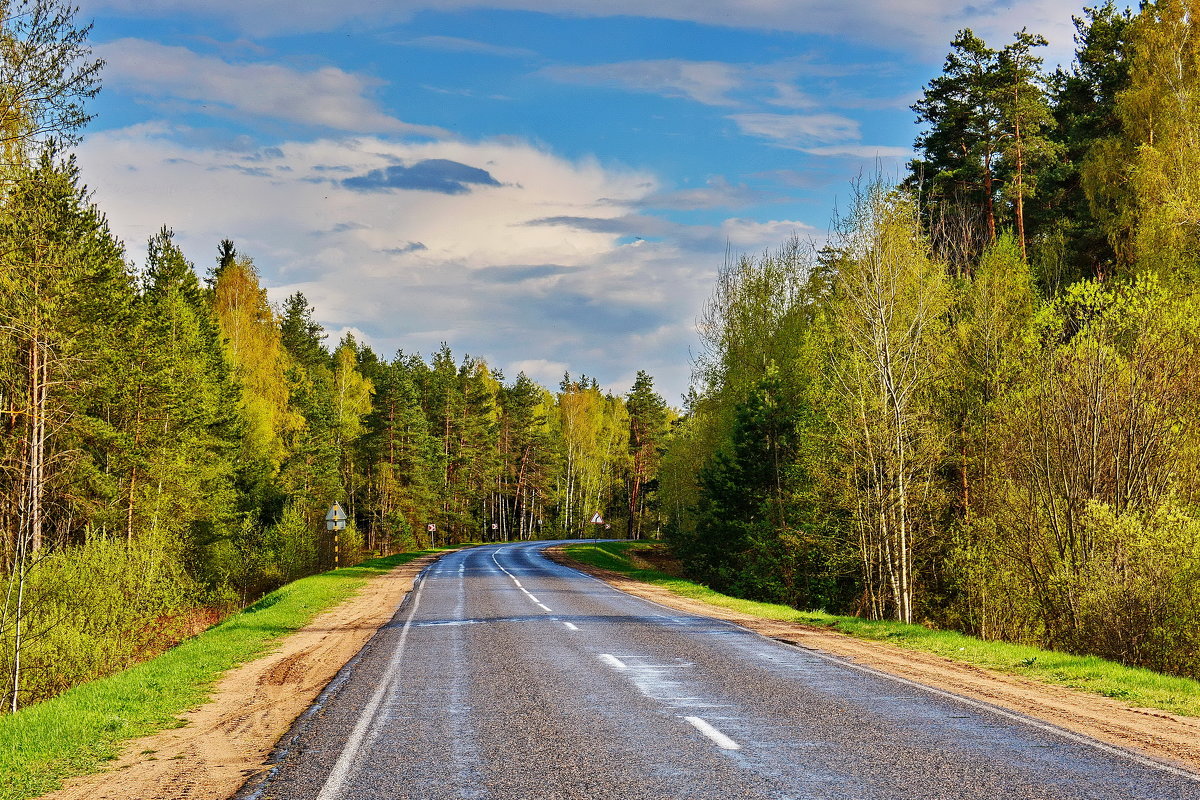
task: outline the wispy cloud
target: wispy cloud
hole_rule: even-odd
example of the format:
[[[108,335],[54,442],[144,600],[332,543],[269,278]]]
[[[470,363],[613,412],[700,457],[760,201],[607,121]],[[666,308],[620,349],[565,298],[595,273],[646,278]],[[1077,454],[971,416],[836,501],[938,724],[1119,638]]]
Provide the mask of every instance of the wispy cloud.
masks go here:
[[[212,115],[245,115],[343,131],[438,136],[449,135],[439,128],[408,123],[388,114],[369,96],[383,81],[330,66],[305,71],[267,62],[231,62],[217,57],[202,55],[184,47],[165,45],[141,39],[127,38],[95,46],[96,53],[106,61],[105,83],[152,101],[175,104],[187,102],[189,110]]]
[[[912,148],[880,145],[865,145],[847,144],[845,145],[833,145],[803,148],[805,152],[813,155],[835,157],[841,157],[859,159],[912,157],[913,153]]]
[[[435,36],[431,35],[405,40],[399,44],[446,52],[467,53],[509,58],[526,58],[538,56],[536,52],[527,48],[498,45],[462,38],[447,36]]]
[[[615,0],[411,0],[401,3],[381,3],[377,0],[347,0],[297,3],[291,0],[157,0],[81,0],[85,14],[107,10],[138,16],[198,16],[217,20],[239,32],[257,36],[333,30],[368,23],[376,28],[409,20],[420,11],[457,12],[468,9],[500,9],[588,17],[624,16],[685,21],[725,28],[773,30],[838,37],[916,54],[919,59],[938,60],[956,29],[969,25],[986,38],[1006,37],[1023,26],[1047,35],[1056,49],[1069,54],[1072,31],[1070,15],[1079,11],[1079,0],[1023,0],[956,5],[937,0],[809,0],[805,2],[764,2],[760,0]]]
[[[742,132],[770,140],[782,146],[801,148],[850,140],[857,141],[861,136],[859,123],[852,119],[832,113],[805,114],[744,113],[728,117],[736,123]]]
[[[589,66],[556,66],[544,68],[539,74],[555,81],[595,86],[608,86],[672,97],[684,97],[707,105],[720,106],[736,105],[737,101],[729,97],[728,93],[745,85],[741,69],[736,65],[720,62],[708,62],[669,59],[658,60],[630,61]]]

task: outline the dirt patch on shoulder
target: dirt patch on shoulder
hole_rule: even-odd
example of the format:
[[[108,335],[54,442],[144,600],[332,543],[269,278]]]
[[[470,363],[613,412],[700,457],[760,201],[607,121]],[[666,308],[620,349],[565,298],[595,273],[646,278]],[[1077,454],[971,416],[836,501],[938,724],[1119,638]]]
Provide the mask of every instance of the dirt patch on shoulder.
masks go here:
[[[439,556],[430,554],[369,580],[356,596],[314,618],[309,625],[283,638],[275,652],[230,670],[217,682],[211,699],[198,709],[180,715],[184,726],[131,741],[106,772],[70,779],[62,789],[45,797],[52,800],[223,800],[233,795],[247,779],[262,770],[273,746],[339,671],[393,615],[420,571]]]
[[[975,665],[955,662],[933,654],[904,649],[887,643],[867,641],[820,628],[763,619],[676,595],[661,587],[637,581],[620,574],[586,565],[569,558],[558,546],[545,551],[552,559],[590,574],[623,591],[681,611],[731,622],[771,638],[838,656],[910,680],[1027,715],[1056,726],[1194,772],[1200,772],[1200,718],[1183,717],[1160,710],[1135,707],[1110,698],[996,672]]]
[[[627,549],[626,554],[634,565],[640,569],[651,569],[678,578],[685,577],[681,562],[661,546],[653,543]]]

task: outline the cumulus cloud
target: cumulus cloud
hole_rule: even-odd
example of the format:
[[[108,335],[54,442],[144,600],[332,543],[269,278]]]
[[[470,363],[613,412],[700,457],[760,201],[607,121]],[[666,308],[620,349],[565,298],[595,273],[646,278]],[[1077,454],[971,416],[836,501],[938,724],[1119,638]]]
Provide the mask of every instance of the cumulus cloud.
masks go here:
[[[470,191],[472,186],[501,186],[486,170],[446,159],[426,159],[409,166],[393,165],[380,169],[372,170],[364,175],[344,179],[341,184],[348,188],[361,191],[377,191],[389,189],[397,189],[436,192],[444,194],[464,194]]]
[[[106,61],[105,83],[136,96],[164,103],[188,102],[190,110],[223,115],[246,115],[344,131],[440,136],[448,134],[439,128],[406,123],[384,112],[369,95],[382,81],[329,66],[305,71],[266,62],[233,63],[217,57],[198,54],[184,47],[165,45],[140,39],[127,38],[95,46],[95,52]]]
[[[370,137],[281,142],[270,147],[232,149],[204,146],[193,132],[158,123],[95,133],[80,146],[78,156],[98,201],[136,259],[148,237],[164,223],[173,227],[182,246],[203,270],[218,241],[228,237],[255,260],[274,301],[302,290],[329,331],[355,330],[383,355],[397,350],[432,352],[443,340],[512,373],[517,362],[528,360],[531,377],[561,376],[561,366],[619,383],[631,363],[650,370],[670,396],[685,390],[695,313],[708,293],[727,243],[753,251],[774,246],[805,223],[794,221],[755,223],[736,219],[713,225],[686,225],[639,212],[640,202],[664,190],[654,173],[602,164],[588,158],[568,159],[521,141],[408,141]],[[410,168],[428,162],[448,162],[488,174],[487,191],[366,192],[345,186],[346,176],[383,175],[398,164]]]

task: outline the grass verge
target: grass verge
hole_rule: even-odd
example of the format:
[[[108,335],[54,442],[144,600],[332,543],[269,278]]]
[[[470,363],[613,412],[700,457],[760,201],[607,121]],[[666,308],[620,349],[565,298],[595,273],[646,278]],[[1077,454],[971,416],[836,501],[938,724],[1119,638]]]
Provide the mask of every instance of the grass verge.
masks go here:
[[[998,641],[987,641],[952,631],[933,630],[920,625],[868,620],[816,611],[802,611],[783,605],[751,601],[725,595],[700,584],[651,569],[642,569],[630,558],[629,549],[648,546],[644,541],[585,543],[567,546],[566,554],[582,563],[624,574],[631,578],[659,586],[681,596],[699,600],[719,607],[764,618],[835,630],[858,638],[885,642],[904,648],[937,654],[952,660],[1114,698],[1135,706],[1160,709],[1184,716],[1200,716],[1200,681],[1166,675],[1144,669],[1134,668],[1094,656],[1081,656]]]
[[[177,715],[204,702],[216,680],[229,669],[266,652],[277,638],[305,626],[318,614],[349,598],[369,579],[433,550],[400,554],[297,580],[272,592],[247,609],[157,657],[113,675],[71,689],[54,698],[0,718],[0,800],[24,800],[56,789],[64,778],[96,771],[103,762],[117,757],[125,741],[178,725]]]

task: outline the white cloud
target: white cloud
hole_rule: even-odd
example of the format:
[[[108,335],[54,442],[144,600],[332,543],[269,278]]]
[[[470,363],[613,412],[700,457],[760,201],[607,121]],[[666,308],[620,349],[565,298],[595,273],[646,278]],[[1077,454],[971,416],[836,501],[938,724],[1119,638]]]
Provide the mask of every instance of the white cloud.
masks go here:
[[[900,147],[877,145],[834,145],[803,148],[803,151],[812,155],[861,159],[884,158],[899,158],[912,157],[914,153],[911,147]]]
[[[720,62],[704,62],[669,59],[662,60],[631,61],[589,66],[556,66],[543,69],[540,74],[553,80],[568,83],[609,86],[676,97],[685,97],[707,105],[720,106],[735,105],[736,101],[728,97],[728,93],[744,85],[743,70],[736,65]]]
[[[833,113],[801,114],[747,113],[729,116],[744,133],[768,139],[785,146],[802,147],[849,140],[858,140],[861,136],[859,122]]]
[[[488,55],[499,57],[523,58],[537,55],[535,51],[526,48],[497,45],[463,38],[447,36],[436,36],[430,35],[402,41],[400,44],[448,52],[455,52]]]
[[[506,378],[511,380],[521,373],[548,388],[556,389],[564,374],[570,370],[570,365],[563,361],[553,361],[545,359],[524,359],[510,362],[505,370]]]
[[[167,103],[188,102],[190,109],[218,115],[247,115],[339,130],[435,136],[447,134],[438,128],[409,124],[385,113],[368,95],[382,81],[329,66],[303,71],[272,63],[232,63],[219,58],[198,54],[186,48],[161,44],[139,39],[127,38],[95,46],[96,53],[107,62],[104,75],[107,84],[140,96]]]
[[[709,292],[726,245],[755,251],[776,246],[793,231],[808,231],[804,222],[731,220],[715,226],[685,225],[638,213],[641,201],[663,190],[655,174],[580,159],[572,161],[518,140],[400,142],[371,136],[285,143],[272,148],[236,151],[181,143],[191,132],[158,123],[92,134],[79,149],[80,163],[101,207],[135,259],[141,259],[147,237],[166,223],[202,272],[210,266],[220,239],[229,238],[255,260],[274,301],[302,290],[334,337],[350,330],[388,357],[398,348],[429,353],[445,339],[458,352],[482,356],[514,377],[521,368],[541,382],[556,383],[563,369],[595,375],[607,384],[620,379],[633,363],[652,372],[671,399],[684,391],[695,314]],[[348,189],[341,181],[395,164],[409,165],[446,161],[486,171],[498,185],[470,184],[465,192]],[[627,244],[627,234],[636,229],[650,231],[655,240]],[[558,217],[563,224],[527,224]]]

